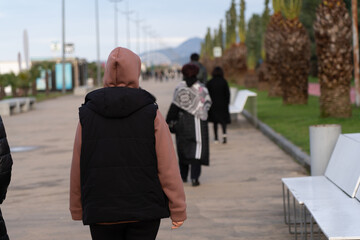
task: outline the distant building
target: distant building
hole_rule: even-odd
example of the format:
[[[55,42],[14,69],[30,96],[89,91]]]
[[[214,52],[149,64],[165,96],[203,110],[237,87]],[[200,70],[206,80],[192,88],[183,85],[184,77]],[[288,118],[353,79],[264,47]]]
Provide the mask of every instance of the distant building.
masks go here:
[[[20,69],[18,61],[0,61],[0,74],[4,74],[14,72],[12,73],[18,74],[20,71]],[[21,66],[23,67],[21,68],[25,68],[26,64],[25,62],[22,62]]]

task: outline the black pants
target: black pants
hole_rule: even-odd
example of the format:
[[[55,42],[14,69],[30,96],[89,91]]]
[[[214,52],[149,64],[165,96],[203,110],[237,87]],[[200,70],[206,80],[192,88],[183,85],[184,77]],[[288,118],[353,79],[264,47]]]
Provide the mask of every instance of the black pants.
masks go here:
[[[179,163],[180,170],[181,176],[183,180],[187,180],[189,169],[189,165],[191,165],[191,179],[199,179],[201,172],[201,164],[199,160],[195,160],[190,164],[185,164]]]
[[[214,130],[215,140],[218,140],[218,123],[214,123],[213,126]],[[225,135],[226,133],[226,126],[228,126],[224,123],[220,123],[222,127],[223,134]]]
[[[3,220],[1,209],[0,210],[0,240],[9,240],[9,236],[8,236],[6,227],[4,219]]]
[[[160,218],[159,220],[147,221],[136,222],[130,223],[125,223],[110,225],[90,225],[91,236],[93,240],[155,240],[159,229],[160,223]]]

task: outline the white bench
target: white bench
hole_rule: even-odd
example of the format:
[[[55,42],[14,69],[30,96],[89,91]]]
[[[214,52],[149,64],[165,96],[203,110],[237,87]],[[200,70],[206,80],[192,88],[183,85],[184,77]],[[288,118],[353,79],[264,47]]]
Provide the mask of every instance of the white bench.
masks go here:
[[[28,111],[33,108],[36,101],[37,100],[33,97],[21,97],[17,98],[13,98],[2,100],[0,102],[0,115],[5,116],[10,116],[10,115]]]
[[[314,223],[313,225],[314,219],[317,224],[319,229],[329,240],[337,240],[360,239],[360,202],[354,198],[350,198],[343,194],[343,198],[328,199],[319,200],[307,201],[305,205],[307,211],[309,211],[311,215],[310,226],[311,231],[310,232],[311,239],[314,239]],[[303,235],[307,235],[306,226]]]
[[[246,102],[249,101],[249,112],[251,113],[255,120],[254,119],[254,123],[256,126],[257,112],[257,106],[256,101],[257,93],[247,90],[239,90],[236,94],[236,96],[233,101],[233,103],[230,103],[229,108],[229,112],[232,116],[236,116],[231,118],[235,119],[236,121],[237,119],[238,114],[242,113],[244,109]]]
[[[230,87],[230,105],[232,105],[234,103],[236,95],[238,91],[238,89],[234,87]]]
[[[295,233],[295,240],[298,234],[297,226],[300,225],[302,237],[307,238],[307,215],[310,214],[311,218],[315,220],[319,228],[328,239],[360,239],[360,221],[352,222],[356,219],[360,219],[360,194],[358,190],[360,181],[360,134],[341,134],[338,139],[325,172],[325,176],[290,178],[283,178],[283,202],[285,223],[289,224],[289,232]],[[294,203],[290,204],[289,192],[291,192]],[[313,225],[311,220],[311,227],[311,237],[313,237]],[[285,185],[287,189],[287,197],[285,197]],[[343,214],[337,213],[337,210],[343,211]],[[294,232],[290,231],[292,226],[294,227]],[[297,209],[297,205],[301,207]],[[297,215],[301,216],[298,219]]]

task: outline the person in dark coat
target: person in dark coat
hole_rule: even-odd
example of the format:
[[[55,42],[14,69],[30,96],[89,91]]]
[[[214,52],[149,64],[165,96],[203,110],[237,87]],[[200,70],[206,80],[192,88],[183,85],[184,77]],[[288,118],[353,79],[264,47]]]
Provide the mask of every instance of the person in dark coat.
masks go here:
[[[200,57],[199,54],[195,53],[192,53],[190,57],[190,63],[198,66],[199,67],[199,71],[196,77],[197,77],[197,80],[204,84],[208,83],[207,82],[207,71],[204,65],[202,65],[199,61]]]
[[[171,132],[176,134],[176,141],[180,170],[180,171],[183,182],[187,182],[189,167],[191,164],[191,176],[192,186],[200,186],[199,179],[201,172],[201,165],[209,165],[209,144],[208,131],[207,114],[211,104],[211,100],[205,85],[199,82],[196,77],[199,70],[198,66],[190,63],[183,66],[182,71],[184,79],[176,88],[174,93],[173,100],[168,112],[166,120],[169,126]]]
[[[220,124],[222,128],[223,134],[223,144],[227,143],[226,127],[231,121],[229,112],[230,94],[229,86],[224,76],[223,71],[221,67],[214,67],[212,74],[212,79],[208,82],[207,86],[212,102],[211,109],[210,107],[208,121],[213,122],[215,141],[217,144],[218,140],[218,124]]]
[[[7,189],[11,179],[12,164],[13,164],[9,146],[7,141],[5,129],[1,116],[0,119],[0,204],[2,204],[6,197]],[[0,210],[0,240],[9,240],[9,237],[7,233],[5,222],[2,215],[1,208]]]

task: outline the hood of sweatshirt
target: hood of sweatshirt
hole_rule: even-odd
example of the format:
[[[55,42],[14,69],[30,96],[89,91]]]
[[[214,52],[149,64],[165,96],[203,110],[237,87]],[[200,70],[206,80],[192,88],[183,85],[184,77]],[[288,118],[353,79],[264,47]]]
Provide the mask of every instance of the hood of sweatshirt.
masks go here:
[[[106,65],[103,81],[104,87],[124,87],[139,88],[139,78],[141,71],[141,62],[140,58],[136,54],[129,50],[125,48],[118,47],[113,50],[109,55]]]

